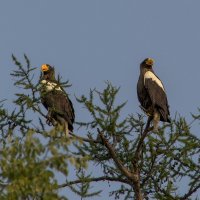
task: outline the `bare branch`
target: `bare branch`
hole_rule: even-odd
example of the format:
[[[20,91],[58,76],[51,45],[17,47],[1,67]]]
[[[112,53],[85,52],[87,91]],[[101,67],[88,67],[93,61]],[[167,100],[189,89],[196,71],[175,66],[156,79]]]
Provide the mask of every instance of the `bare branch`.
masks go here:
[[[105,181],[119,182],[127,184],[131,185],[130,184],[130,182],[126,180],[121,178],[117,178],[105,176],[101,176],[103,177],[94,178],[90,178],[82,179],[71,181],[67,183],[62,184],[58,186],[58,189],[70,186],[75,184],[84,183],[94,182]]]
[[[136,176],[132,173],[125,167],[123,165],[121,161],[122,160],[119,160],[113,147],[111,146],[102,133],[98,128],[97,130],[98,132],[103,142],[103,143],[108,150],[110,154],[116,165],[122,173],[123,174],[131,181],[135,181],[134,182],[138,180],[138,177]]]
[[[181,196],[180,200],[186,200],[194,193],[200,188],[200,182],[197,186],[192,189],[192,186],[189,190],[189,192],[182,197]]]
[[[135,157],[134,161],[137,162],[139,160],[141,152],[141,150],[144,140],[149,132],[154,129],[152,128],[154,127],[150,127],[150,123],[152,119],[152,117],[149,117],[145,128],[138,143],[137,148],[135,153]]]

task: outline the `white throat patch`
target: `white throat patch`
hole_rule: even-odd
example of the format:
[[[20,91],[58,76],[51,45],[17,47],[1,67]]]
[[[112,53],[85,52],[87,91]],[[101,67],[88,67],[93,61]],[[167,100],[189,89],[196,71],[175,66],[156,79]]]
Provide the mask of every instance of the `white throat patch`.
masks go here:
[[[52,91],[53,90],[62,91],[62,90],[56,83],[45,81],[47,80],[43,80],[42,79],[41,84],[45,86],[45,90],[48,92]]]
[[[164,87],[162,83],[151,71],[147,71],[144,75],[144,83],[145,85],[145,80],[148,79],[152,79],[152,81],[156,82],[157,86],[158,84],[160,88],[161,87],[163,91],[165,91]]]

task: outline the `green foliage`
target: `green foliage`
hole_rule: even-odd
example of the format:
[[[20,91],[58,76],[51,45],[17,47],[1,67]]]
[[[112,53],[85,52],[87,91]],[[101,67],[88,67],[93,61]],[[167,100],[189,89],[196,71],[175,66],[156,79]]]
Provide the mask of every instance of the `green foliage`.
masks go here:
[[[106,84],[107,87],[101,92],[96,90],[90,90],[89,98],[88,99],[84,96],[80,97],[82,98],[77,98],[77,101],[85,106],[88,111],[89,111],[91,115],[93,120],[91,122],[87,123],[84,122],[80,123],[76,123],[81,126],[85,126],[88,128],[93,129],[100,128],[104,133],[105,131],[108,138],[120,139],[121,135],[122,131],[124,134],[129,133],[129,132],[126,119],[122,120],[119,120],[121,110],[125,105],[127,103],[122,103],[119,105],[115,105],[115,102],[116,96],[119,90],[119,88],[113,87],[108,81]],[[95,95],[97,96],[98,100],[98,104],[95,104],[94,101]]]
[[[54,173],[50,169],[46,168],[48,160],[44,158],[44,154],[46,147],[40,142],[38,138],[33,137],[34,133],[28,132],[27,133],[25,140],[15,139],[12,141],[7,140],[6,145],[1,151],[1,158],[0,167],[2,172],[1,175],[1,179],[5,180],[4,187],[0,195],[0,199],[28,199],[30,198],[41,199],[41,197],[44,199],[59,199],[59,197],[54,190],[57,188],[57,183],[54,179]]]
[[[93,183],[103,182],[112,186],[108,194],[116,199],[140,199],[138,193],[142,193],[143,199],[184,200],[198,198],[197,193],[200,187],[200,139],[194,133],[193,127],[197,128],[199,124],[200,114],[192,115],[193,121],[189,124],[184,117],[176,116],[171,124],[160,124],[159,131],[154,133],[145,127],[146,119],[142,114],[124,114],[122,109],[126,106],[126,102],[119,103],[118,97],[120,89],[107,82],[104,90],[100,91],[96,89],[90,91],[88,96],[84,95],[76,99],[88,112],[88,117],[91,121],[78,122],[80,135],[72,133],[70,138],[66,138],[61,127],[48,127],[45,122],[46,118],[46,111],[43,111],[40,99],[40,90],[39,79],[34,77],[36,68],[31,67],[29,59],[24,55],[25,65],[12,56],[16,69],[10,74],[15,80],[14,84],[18,89],[13,102],[15,108],[12,112],[4,107],[4,101],[0,102],[0,199],[28,199],[49,199],[68,199],[67,193],[59,192],[68,189],[83,198],[88,199],[101,194],[101,191],[94,187]],[[64,88],[71,86],[68,81],[63,82],[58,75],[58,84]],[[180,186],[183,181],[187,183],[186,189],[181,190]],[[69,176],[71,171],[76,171],[72,181]],[[81,130],[87,131],[87,135],[83,135]],[[62,175],[62,180],[58,179]]]
[[[87,168],[88,156],[80,156],[72,152],[72,150],[76,152],[75,147],[80,145],[81,143],[73,138],[67,138],[65,137],[61,127],[55,127],[49,130],[42,118],[46,118],[46,117],[41,108],[39,84],[38,81],[34,82],[34,72],[35,68],[32,68],[26,54],[25,57],[25,68],[13,55],[12,58],[17,68],[10,74],[15,80],[14,85],[19,88],[19,92],[15,94],[16,99],[13,101],[15,108],[11,113],[5,109],[2,104],[0,111],[1,142],[0,149],[1,154],[0,165],[0,191],[0,199],[46,199],[50,200],[57,199],[67,199],[67,197],[62,195],[58,192],[59,188],[59,183],[58,174],[67,179],[69,172],[69,165],[73,165],[75,169],[83,168]],[[66,83],[59,83],[65,88]]]
[[[200,187],[200,181],[199,177],[200,167],[200,160],[196,159],[200,156],[200,140],[191,132],[191,128],[184,118],[180,117],[176,117],[171,124],[163,124],[158,133],[148,133],[143,143],[142,148],[141,156],[137,163],[140,175],[140,185],[145,198],[158,199],[180,199],[187,195],[190,197],[193,193],[192,191],[196,192]],[[108,180],[112,178],[121,184],[118,190],[112,191],[110,194],[115,196],[115,199],[133,199],[135,193],[133,185],[129,181],[129,180],[116,165],[113,158],[101,140],[96,129],[99,128],[116,153],[117,158],[121,161],[128,171],[134,172],[135,168],[133,163],[139,142],[144,131],[144,118],[140,114],[136,115],[131,115],[123,119],[120,112],[125,105],[125,103],[118,105],[114,104],[120,88],[113,87],[110,83],[106,83],[106,88],[102,92],[94,90],[91,90],[88,97],[83,96],[79,99],[77,99],[88,111],[92,117],[91,123],[79,123],[79,125],[91,128],[88,132],[90,138],[96,138],[101,143],[84,144],[79,153],[92,155],[92,161],[98,164],[102,170],[102,174],[106,175]],[[188,190],[185,195],[179,195],[180,183],[183,180],[187,180],[188,184],[187,186]],[[195,115],[193,123],[198,122],[200,117]],[[97,94],[97,98],[93,97]]]

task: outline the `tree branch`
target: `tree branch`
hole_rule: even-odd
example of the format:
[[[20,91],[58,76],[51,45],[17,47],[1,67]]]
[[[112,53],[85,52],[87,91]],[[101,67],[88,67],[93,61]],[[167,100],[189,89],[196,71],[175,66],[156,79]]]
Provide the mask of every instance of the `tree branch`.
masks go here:
[[[154,129],[152,128],[154,127],[150,127],[150,123],[152,119],[152,117],[149,117],[147,121],[146,127],[145,128],[138,143],[135,154],[134,162],[137,162],[139,160],[141,152],[141,150],[144,140],[149,132]]]
[[[200,188],[200,182],[197,186],[192,189],[191,187],[189,191],[189,192],[182,197],[181,196],[180,200],[186,200],[195,192]]]
[[[155,169],[154,170],[154,165],[156,160],[156,156],[154,156],[152,160],[151,165],[147,174],[145,174],[145,177],[142,182],[141,184],[142,188],[144,185],[150,178]]]
[[[97,144],[102,143],[100,141],[96,140],[83,137],[77,135],[70,131],[69,130],[69,134],[74,137],[78,139],[83,140],[85,142],[92,143],[96,143]],[[48,119],[46,115],[43,114],[40,110],[35,107],[33,108],[46,119]]]
[[[161,195],[168,198],[168,199],[173,200],[177,200],[177,198],[173,196],[168,192],[163,189],[159,186],[159,181],[152,177],[152,179],[154,183],[155,192],[158,193],[156,194],[163,193],[159,195]]]
[[[105,181],[119,182],[127,184],[131,185],[130,184],[130,182],[124,179],[120,178],[116,178],[105,176],[101,176],[103,177],[94,178],[90,178],[82,179],[71,181],[67,183],[62,184],[58,186],[58,189],[70,186],[75,184],[84,183],[94,182]]]
[[[137,176],[136,176],[132,173],[125,167],[123,165],[121,161],[122,160],[119,160],[114,149],[105,138],[101,131],[98,128],[97,130],[98,132],[103,142],[103,143],[108,150],[110,154],[116,165],[122,173],[123,174],[131,181],[136,182],[138,178]]]
[[[91,143],[102,144],[100,141],[96,140],[83,137],[79,136],[75,134],[70,131],[69,130],[69,134],[74,137],[78,139],[83,140],[85,142]]]

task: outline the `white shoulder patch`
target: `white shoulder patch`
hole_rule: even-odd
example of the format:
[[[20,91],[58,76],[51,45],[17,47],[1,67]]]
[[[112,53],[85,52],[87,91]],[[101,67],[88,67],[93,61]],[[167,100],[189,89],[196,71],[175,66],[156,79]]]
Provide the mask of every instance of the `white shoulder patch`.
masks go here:
[[[41,83],[42,84],[46,84],[48,82],[46,80],[42,80]]]
[[[144,75],[144,83],[145,85],[145,80],[148,79],[152,79],[152,81],[156,82],[158,86],[159,85],[163,90],[164,91],[165,91],[164,87],[162,83],[151,71],[147,71]]]
[[[57,86],[57,84],[53,82],[49,82],[45,80],[43,80],[42,79],[41,84],[45,86],[45,90],[48,92],[53,90],[62,91],[62,89],[61,88]]]

